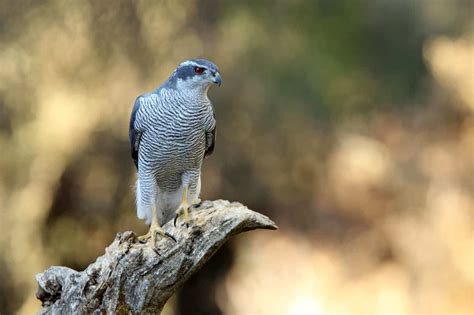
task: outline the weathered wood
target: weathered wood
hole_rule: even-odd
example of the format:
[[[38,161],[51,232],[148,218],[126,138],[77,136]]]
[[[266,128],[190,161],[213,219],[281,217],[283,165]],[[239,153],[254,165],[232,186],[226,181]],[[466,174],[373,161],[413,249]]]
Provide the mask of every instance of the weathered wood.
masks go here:
[[[254,229],[277,229],[275,223],[265,216],[251,210],[239,203],[219,200],[203,202],[198,208],[191,210],[191,225],[188,229],[180,219],[175,229],[171,221],[163,228],[177,239],[177,243],[167,238],[159,238],[154,250],[149,244],[142,244],[137,241],[136,234],[132,232],[119,233],[111,245],[106,248],[105,253],[83,271],[79,272],[66,267],[54,266],[36,276],[38,284],[37,297],[42,302],[43,308],[39,314],[155,314],[160,313],[165,303],[178,288],[214,254],[230,236]]]

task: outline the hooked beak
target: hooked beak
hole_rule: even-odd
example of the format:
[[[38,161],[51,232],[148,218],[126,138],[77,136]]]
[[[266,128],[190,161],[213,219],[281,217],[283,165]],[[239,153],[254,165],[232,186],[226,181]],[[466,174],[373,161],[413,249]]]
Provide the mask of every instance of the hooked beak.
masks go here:
[[[219,86],[220,88],[221,84],[221,77],[219,73],[220,72],[215,72],[214,74],[214,78],[213,82]]]

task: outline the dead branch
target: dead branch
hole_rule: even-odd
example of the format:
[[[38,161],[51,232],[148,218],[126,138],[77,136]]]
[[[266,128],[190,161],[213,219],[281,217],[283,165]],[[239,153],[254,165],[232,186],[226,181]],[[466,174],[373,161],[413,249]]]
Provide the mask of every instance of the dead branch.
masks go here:
[[[177,243],[167,238],[160,238],[154,249],[147,244],[142,244],[137,241],[136,234],[131,232],[118,233],[112,244],[106,248],[105,253],[83,271],[79,272],[66,267],[54,266],[36,276],[38,284],[37,297],[42,302],[43,308],[39,314],[152,314],[159,314],[166,302],[179,287],[195,272],[233,235],[255,229],[277,229],[275,223],[265,216],[251,210],[239,203],[219,200],[203,202],[198,208],[191,210],[192,224],[188,229],[181,220],[175,229],[171,221],[163,228],[177,238]]]

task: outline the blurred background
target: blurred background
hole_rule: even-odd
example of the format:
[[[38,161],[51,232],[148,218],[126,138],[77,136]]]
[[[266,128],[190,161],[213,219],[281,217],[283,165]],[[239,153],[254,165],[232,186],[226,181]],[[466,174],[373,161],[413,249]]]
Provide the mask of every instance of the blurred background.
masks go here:
[[[35,297],[35,274],[54,264],[81,270],[98,257],[119,231],[132,230],[143,234],[148,228],[136,218],[132,187],[137,176],[129,154],[128,123],[132,105],[137,95],[155,89],[185,58],[204,57],[214,61],[222,69],[223,85],[210,91],[218,122],[217,151],[204,163],[202,198],[236,200],[271,217],[281,227],[277,232],[258,231],[235,237],[169,301],[164,314],[289,314],[381,313],[472,314],[474,307],[474,250],[473,227],[474,195],[474,34],[473,1],[454,0],[292,1],[29,1],[0,0],[0,257],[0,314],[33,314],[41,308]]]

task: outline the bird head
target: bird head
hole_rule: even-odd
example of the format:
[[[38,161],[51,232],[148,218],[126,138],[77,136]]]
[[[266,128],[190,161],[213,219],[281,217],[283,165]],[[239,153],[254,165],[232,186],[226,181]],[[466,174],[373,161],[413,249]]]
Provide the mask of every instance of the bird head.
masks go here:
[[[221,85],[221,78],[218,67],[213,63],[204,59],[191,59],[183,62],[176,68],[171,78],[175,83],[176,87],[180,89],[199,90],[207,91],[208,88],[213,84]]]

